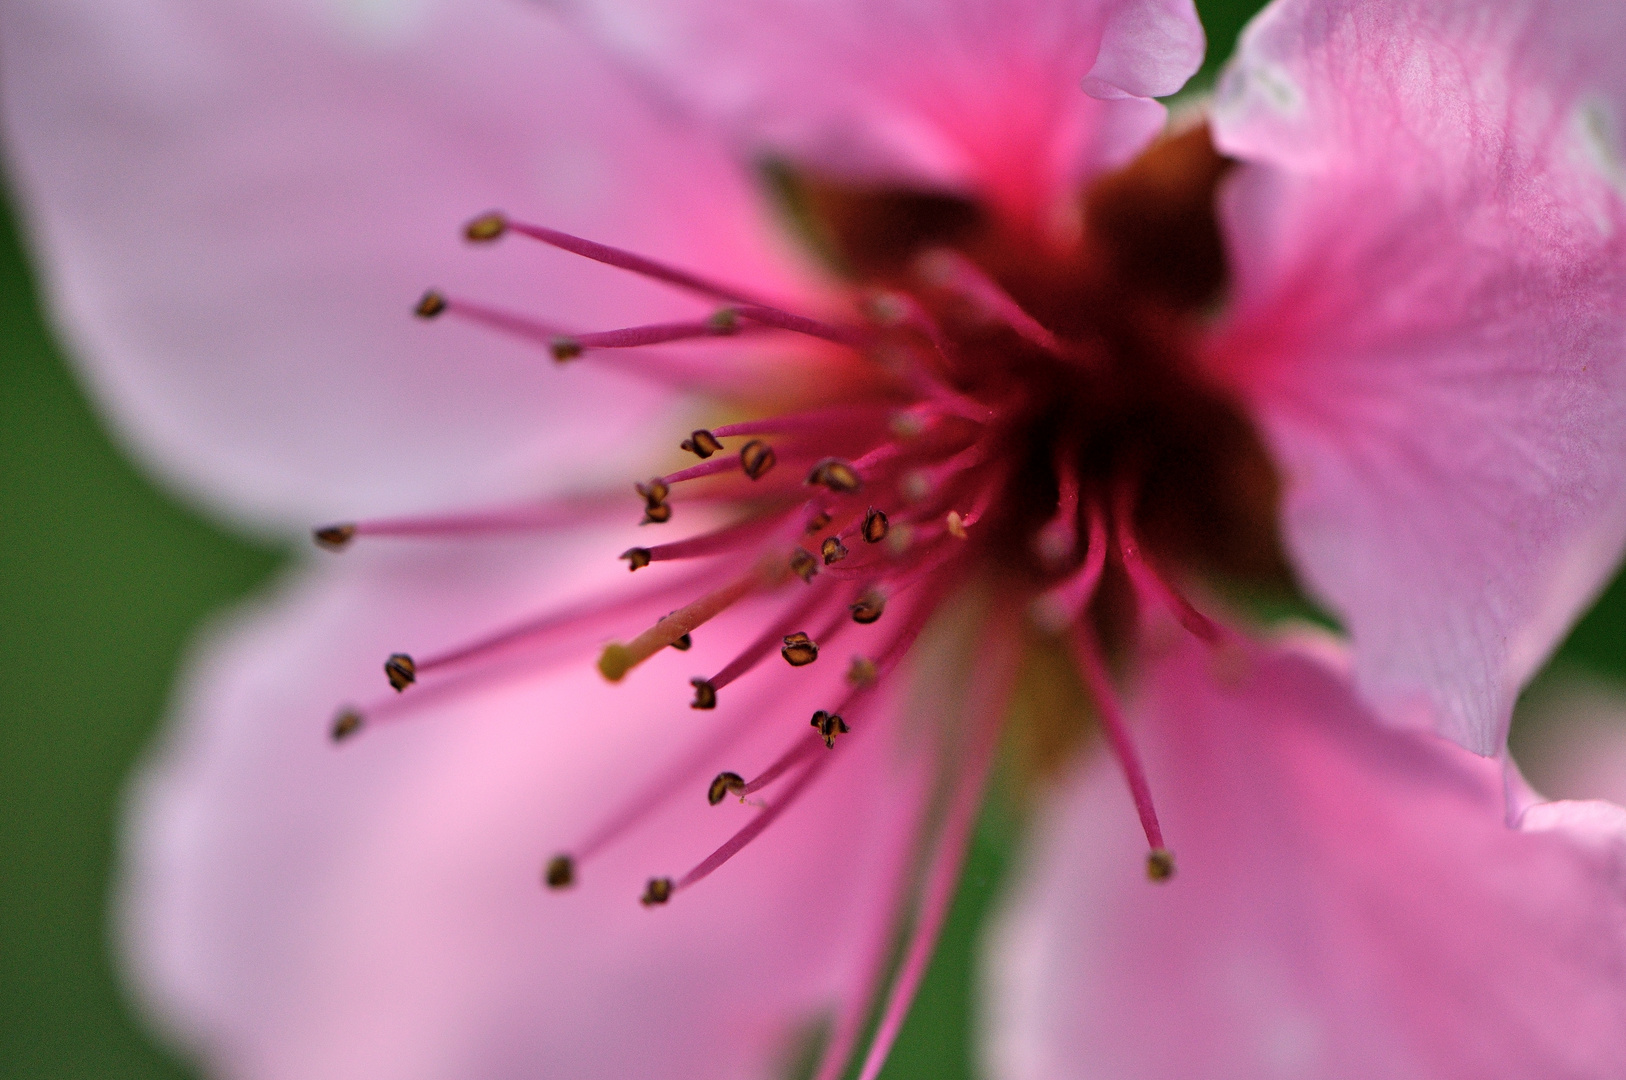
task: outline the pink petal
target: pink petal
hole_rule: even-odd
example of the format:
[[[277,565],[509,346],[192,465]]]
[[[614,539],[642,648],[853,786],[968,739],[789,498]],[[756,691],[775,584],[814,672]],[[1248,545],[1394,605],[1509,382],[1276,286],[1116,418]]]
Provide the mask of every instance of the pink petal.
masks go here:
[[[1194,644],[1149,670],[1138,710],[1148,772],[1179,869],[1167,885],[1152,885],[1141,874],[1143,848],[1120,776],[1100,754],[1065,792],[1045,827],[1015,903],[993,942],[992,1059],[999,1080],[1202,1077],[1209,1079],[1506,1080],[1604,1078],[1626,1074],[1626,811],[1605,803],[1545,803],[1526,812],[1522,829],[1507,826],[1500,766],[1432,736],[1379,726],[1342,675],[1305,656],[1251,647],[1240,681]]]
[[[1073,193],[1080,177],[1126,160],[1161,128],[1165,110],[1149,98],[1175,93],[1195,71],[1203,58],[1204,38],[1191,0],[962,0],[926,5],[899,0],[819,2],[715,3],[690,0],[574,0],[600,36],[682,101],[734,125],[747,139],[816,166],[864,176],[979,193],[1014,215],[1046,215]]]
[[[489,628],[534,604],[542,581],[601,577],[570,555],[545,561],[508,554],[480,566],[359,549],[338,565],[304,572],[210,640],[183,689],[182,719],[135,788],[121,908],[132,977],[145,1000],[178,1038],[201,1051],[217,1075],[248,1080],[582,1077],[762,1078],[794,1050],[795,1038],[854,984],[920,789],[899,773],[887,726],[855,727],[807,795],[734,860],[659,910],[639,907],[646,876],[683,873],[758,812],[731,800],[709,807],[703,797],[712,773],[726,767],[750,774],[808,728],[820,665],[785,684],[783,664],[732,685],[716,713],[690,711],[686,676],[718,666],[738,637],[704,628],[690,653],[665,653],[615,688],[600,680],[589,660],[368,729],[336,748],[325,733],[335,703],[385,692],[378,663],[391,648],[435,648]],[[579,870],[575,888],[551,893],[538,882],[544,860],[579,839],[676,753],[750,705],[760,709],[766,728],[682,788],[653,820]],[[841,663],[821,674],[839,684]]]
[[[704,305],[617,272],[510,238],[497,250],[470,248],[459,235],[464,221],[495,206],[772,291],[788,283],[749,179],[706,133],[656,113],[547,12],[523,3],[315,4],[24,0],[3,12],[5,116],[13,162],[58,317],[96,389],[126,435],[173,480],[253,518],[298,522],[413,509],[583,482],[558,467],[565,451],[604,470],[646,448],[667,394],[585,363],[557,371],[544,352],[468,326],[422,324],[410,309],[427,286],[593,330],[706,313]]]
[[[1435,716],[1437,731],[1484,755],[1500,747],[1516,693],[1617,564],[1626,531],[1626,337],[1626,67],[1626,8],[1612,2],[1521,4],[1458,0],[1300,0],[1276,4],[1253,24],[1218,95],[1213,123],[1222,149],[1251,163],[1236,175],[1223,203],[1237,286],[1237,309],[1217,347],[1217,367],[1256,410],[1285,470],[1288,544],[1310,587],[1345,621],[1355,639],[1359,686],[1388,718],[1413,723]]]

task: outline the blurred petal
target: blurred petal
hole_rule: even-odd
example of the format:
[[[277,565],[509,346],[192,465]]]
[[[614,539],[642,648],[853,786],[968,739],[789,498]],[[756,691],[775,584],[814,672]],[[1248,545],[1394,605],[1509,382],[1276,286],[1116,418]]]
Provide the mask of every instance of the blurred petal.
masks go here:
[[[184,687],[182,719],[135,789],[121,909],[133,980],[162,1021],[226,1077],[260,1080],[576,1077],[765,1078],[794,1047],[796,1036],[853,983],[910,820],[916,786],[899,777],[886,723],[849,735],[807,796],[733,861],[659,910],[638,905],[647,876],[682,873],[758,813],[732,800],[706,806],[706,782],[724,766],[751,774],[792,738],[809,733],[801,695],[811,676],[787,695],[780,666],[732,686],[714,714],[689,710],[686,677],[726,658],[737,636],[697,630],[692,652],[662,654],[620,687],[604,684],[586,658],[543,678],[501,686],[374,727],[336,748],[325,735],[334,704],[383,689],[378,663],[392,648],[438,648],[513,617],[573,560],[507,555],[467,564],[358,550],[340,566],[299,573],[279,594],[213,637]],[[537,880],[544,861],[602,821],[671,757],[749,705],[767,726],[681,789],[654,818],[579,870],[574,888],[550,893]],[[778,716],[763,695],[771,692],[791,715]]]
[[[380,4],[175,0],[21,0],[0,14],[4,113],[17,178],[58,317],[100,397],[126,435],[172,480],[253,519],[298,523],[447,504],[582,482],[557,466],[561,450],[606,470],[648,445],[648,420],[667,395],[584,362],[558,371],[545,354],[469,326],[421,324],[410,308],[427,286],[593,330],[706,312],[704,307],[621,273],[511,239],[500,250],[472,249],[459,237],[463,221],[494,206],[773,291],[786,283],[750,183],[711,138],[652,110],[550,16],[530,5],[489,0]]]
[[[1208,653],[1193,645],[1153,666],[1138,710],[1148,771],[1179,870],[1171,883],[1154,887],[1141,875],[1143,848],[1120,776],[1102,759],[1085,769],[1046,822],[1016,900],[992,942],[991,1061],[1000,1080],[1202,1077],[1206,1080],[1475,1078],[1481,1080],[1612,1078],[1626,1070],[1626,811],[1605,803],[1549,803],[1527,810],[1522,829],[1507,826],[1500,766],[1426,734],[1395,731],[1377,724],[1343,677],[1309,657],[1254,648],[1241,680],[1217,672]]]
[[[1613,2],[1519,3],[1472,0],[1290,0],[1273,5],[1249,30],[1217,97],[1213,125],[1221,149],[1250,163],[1235,175],[1223,205],[1238,292],[1235,314],[1217,349],[1222,373],[1252,403],[1285,469],[1287,541],[1308,585],[1346,622],[1355,642],[1359,686],[1391,720],[1436,723],[1437,730],[1482,755],[1497,752],[1518,690],[1618,563],[1626,528],[1626,144],[1625,7]]]
[[[979,193],[1009,211],[1046,214],[1073,192],[1080,177],[1126,160],[1161,128],[1165,110],[1149,98],[1177,92],[1203,61],[1204,37],[1191,0],[949,0],[939,3],[773,0],[769,3],[707,2],[692,0],[573,0],[603,39],[683,101],[736,127],[747,138],[819,168]]]

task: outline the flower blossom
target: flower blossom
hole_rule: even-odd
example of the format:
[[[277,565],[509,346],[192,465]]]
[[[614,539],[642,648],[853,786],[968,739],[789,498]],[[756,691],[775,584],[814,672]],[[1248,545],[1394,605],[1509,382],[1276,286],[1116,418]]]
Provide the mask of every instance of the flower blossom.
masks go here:
[[[924,973],[1001,743],[1038,746],[1035,844],[988,949],[987,1062],[998,1077],[1612,1076],[1626,1066],[1626,813],[1606,803],[1539,801],[1504,754],[1513,698],[1619,560],[1626,533],[1626,79],[1615,62],[1626,16],[1606,3],[1277,0],[1249,29],[1202,122],[1166,127],[1162,104],[1199,66],[1204,41],[1190,0],[697,4],[676,0],[581,0],[556,6],[53,1],[6,9],[1,70],[14,165],[64,329],[121,431],[172,483],[261,528],[317,523],[323,555],[212,637],[187,680],[179,724],[135,792],[123,908],[133,974],[160,1019],[227,1077],[770,1076],[812,1045],[817,1077],[878,1073]],[[1225,595],[1293,575],[1344,624],[1348,644],[1265,629]]]

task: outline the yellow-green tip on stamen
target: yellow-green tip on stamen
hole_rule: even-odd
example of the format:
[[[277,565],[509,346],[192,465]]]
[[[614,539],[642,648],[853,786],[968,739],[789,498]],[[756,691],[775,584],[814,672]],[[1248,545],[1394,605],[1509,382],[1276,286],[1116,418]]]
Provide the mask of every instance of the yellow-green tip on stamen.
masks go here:
[[[597,663],[598,669],[602,676],[611,683],[619,683],[636,663],[635,657],[625,644],[613,641],[603,649]]]
[[[501,237],[507,228],[507,221],[501,213],[492,212],[480,216],[469,222],[465,228],[465,237],[472,242],[491,242]]]

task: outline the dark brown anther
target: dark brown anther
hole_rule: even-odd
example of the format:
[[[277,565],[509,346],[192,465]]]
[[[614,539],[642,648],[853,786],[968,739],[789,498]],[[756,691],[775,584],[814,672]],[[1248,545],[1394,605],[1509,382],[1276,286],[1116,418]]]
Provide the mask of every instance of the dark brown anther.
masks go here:
[[[673,890],[673,882],[670,877],[650,878],[640,902],[647,907],[665,905],[669,900]]]
[[[464,231],[466,239],[472,242],[483,243],[494,241],[503,235],[507,227],[506,220],[502,214],[495,212],[490,212],[474,219],[467,224]]]
[[[1146,870],[1149,880],[1160,883],[1168,881],[1173,877],[1175,870],[1174,858],[1171,852],[1164,848],[1154,848],[1148,853]]]
[[[810,519],[806,527],[806,531],[808,535],[816,534],[827,526],[832,521],[832,516],[829,512],[821,510]]]
[[[860,655],[855,655],[852,659],[845,677],[848,683],[856,687],[868,686],[874,684],[878,678],[878,669],[874,661],[867,657]]]
[[[549,889],[558,890],[572,886],[575,881],[575,870],[574,861],[569,855],[561,854],[555,856],[548,861],[544,869],[543,880]]]
[[[384,665],[384,670],[391,686],[398,692],[402,692],[416,680],[416,666],[410,655],[402,653],[390,655]]]
[[[823,485],[833,492],[840,494],[847,494],[859,491],[862,486],[862,479],[850,463],[844,460],[835,458],[828,458],[818,462],[810,473],[806,482],[810,485]]]
[[[717,690],[709,680],[697,677],[690,680],[691,685],[694,689],[694,697],[690,705],[691,709],[708,710],[715,709],[717,704]]]
[[[799,546],[792,553],[789,559],[789,568],[806,582],[810,583],[817,572],[818,563],[814,556]]]
[[[876,622],[884,613],[886,598],[883,594],[875,590],[867,590],[856,602],[850,605],[853,620],[857,623],[866,625]]]
[[[690,452],[702,459],[707,459],[722,449],[721,443],[711,431],[704,429],[697,429],[692,432],[690,437],[680,444],[680,448]]]
[[[313,531],[314,540],[318,546],[331,551],[339,551],[345,548],[355,536],[356,528],[354,524],[342,524],[319,528]]]
[[[745,782],[740,775],[732,772],[722,772],[715,777],[708,788],[707,797],[708,803],[714,806],[719,804],[730,792],[743,796]]]
[[[558,336],[551,339],[549,343],[549,351],[556,363],[564,363],[578,358],[584,353],[584,348],[578,340],[568,336]]]
[[[741,468],[752,481],[759,479],[772,469],[777,459],[772,447],[762,440],[751,440],[740,451]]]
[[[363,717],[360,712],[352,708],[344,708],[335,718],[330,729],[331,740],[336,743],[341,742],[357,734],[363,726]]]
[[[431,320],[446,310],[447,303],[443,295],[433,289],[424,293],[414,308],[414,312],[418,317]]]
[[[651,549],[640,547],[634,547],[625,551],[618,557],[629,561],[629,571],[634,571],[649,565],[651,561]]]
[[[738,332],[739,326],[739,314],[734,308],[721,308],[708,317],[706,321],[712,333],[718,336],[730,336]]]
[[[671,519],[672,509],[665,501],[670,492],[669,486],[661,477],[654,477],[647,483],[635,483],[635,489],[639,495],[645,499],[645,515],[639,524],[664,523]]]
[[[818,658],[818,645],[804,632],[795,632],[783,638],[782,656],[791,666],[800,667],[813,663]]]
[[[849,733],[850,729],[841,716],[820,710],[815,712],[812,717],[811,725],[818,730],[828,749],[833,749],[837,735]]]
[[[832,536],[826,538],[821,544],[821,552],[824,563],[830,565],[843,559],[849,554],[848,550],[839,538]]]
[[[889,522],[886,514],[872,507],[867,510],[861,529],[862,536],[867,543],[878,543],[887,536],[889,529]]]

